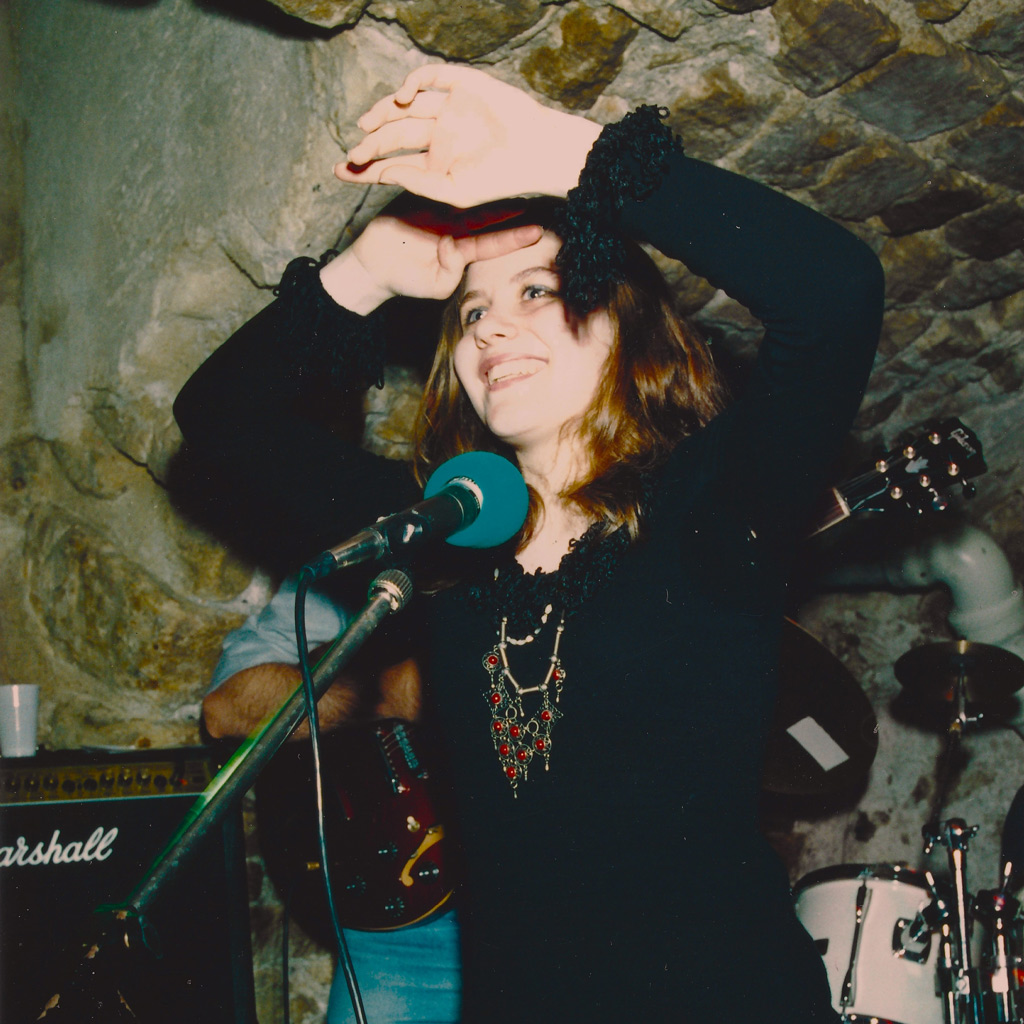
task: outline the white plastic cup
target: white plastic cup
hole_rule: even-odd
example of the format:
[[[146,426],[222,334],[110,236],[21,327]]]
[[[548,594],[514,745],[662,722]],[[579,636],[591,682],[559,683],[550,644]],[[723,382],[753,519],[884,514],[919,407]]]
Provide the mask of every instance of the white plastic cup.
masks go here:
[[[0,685],[0,753],[4,757],[29,757],[35,755],[37,748],[38,696],[39,685],[31,684]]]

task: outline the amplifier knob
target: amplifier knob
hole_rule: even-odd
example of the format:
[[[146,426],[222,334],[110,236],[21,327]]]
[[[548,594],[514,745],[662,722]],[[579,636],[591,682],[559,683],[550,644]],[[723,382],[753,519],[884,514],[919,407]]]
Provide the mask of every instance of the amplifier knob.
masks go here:
[[[154,777],[153,782],[154,786],[162,791],[168,784],[168,780],[164,775],[159,774]]]
[[[98,787],[98,783],[95,778],[87,777],[83,782],[83,789],[89,792],[95,791]]]
[[[64,792],[69,794],[74,792],[76,788],[75,782],[71,779],[65,779],[61,786],[61,788]]]
[[[44,788],[51,789],[56,788],[58,781],[56,776],[50,775],[45,778],[43,782]]]
[[[25,789],[32,791],[39,789],[39,779],[35,776],[29,776],[25,778]]]

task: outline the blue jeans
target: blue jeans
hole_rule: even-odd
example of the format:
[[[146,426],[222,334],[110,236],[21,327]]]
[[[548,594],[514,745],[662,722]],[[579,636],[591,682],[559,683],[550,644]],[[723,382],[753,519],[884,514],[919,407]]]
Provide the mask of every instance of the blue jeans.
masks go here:
[[[368,1024],[454,1024],[458,1021],[461,988],[458,926],[455,912],[451,911],[431,921],[389,932],[370,932],[346,930],[345,934],[363,1001]],[[353,1024],[355,1019],[343,971],[337,969],[331,989],[326,1024]]]

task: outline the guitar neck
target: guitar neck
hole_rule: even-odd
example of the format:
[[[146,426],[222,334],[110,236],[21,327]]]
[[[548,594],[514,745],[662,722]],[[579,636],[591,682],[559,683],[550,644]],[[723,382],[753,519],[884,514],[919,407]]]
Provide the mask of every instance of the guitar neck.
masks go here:
[[[919,436],[889,451],[876,460],[871,468],[843,481],[829,490],[818,503],[809,536],[820,533],[856,514],[899,509],[917,514],[940,512],[948,506],[946,491],[955,484],[962,484],[968,497],[973,491],[967,481],[987,471],[980,442],[976,435],[954,417],[927,426]]]
[[[812,521],[814,525],[808,536],[814,536],[851,517],[852,513],[849,505],[839,490],[833,486],[822,498],[818,504]]]

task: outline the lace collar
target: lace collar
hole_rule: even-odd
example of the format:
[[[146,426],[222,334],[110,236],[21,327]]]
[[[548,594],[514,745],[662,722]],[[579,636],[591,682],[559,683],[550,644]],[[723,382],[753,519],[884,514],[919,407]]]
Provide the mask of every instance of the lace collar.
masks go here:
[[[528,573],[516,560],[511,546],[502,549],[500,561],[491,564],[491,578],[467,583],[459,587],[460,594],[475,610],[487,613],[497,622],[507,616],[509,631],[520,635],[533,632],[539,628],[542,614],[549,604],[567,620],[604,585],[614,572],[630,542],[628,531],[625,526],[607,535],[602,533],[603,522],[592,525],[583,536],[573,543],[555,571]]]

